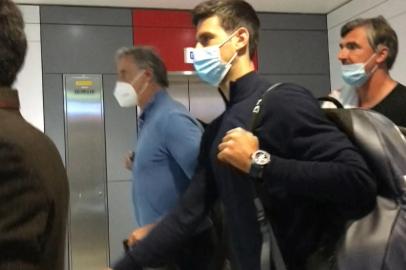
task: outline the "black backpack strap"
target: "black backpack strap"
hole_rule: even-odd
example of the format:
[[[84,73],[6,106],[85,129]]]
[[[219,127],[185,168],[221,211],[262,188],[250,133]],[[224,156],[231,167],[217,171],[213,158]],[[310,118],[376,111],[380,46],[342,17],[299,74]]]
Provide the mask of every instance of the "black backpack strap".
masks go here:
[[[274,89],[281,85],[283,83],[276,83],[270,87],[264,92],[262,96],[256,103],[256,104],[253,109],[252,114],[251,127],[251,131],[255,131],[253,130],[258,126],[259,118],[259,117],[261,110],[262,101],[269,92]]]
[[[283,258],[271,225],[267,217],[262,203],[259,197],[258,192],[260,190],[261,186],[257,179],[253,179],[254,187],[253,191],[254,199],[254,204],[256,208],[257,214],[257,219],[260,226],[262,236],[261,259],[261,270],[270,270],[272,267],[272,263],[273,261],[276,270],[286,270],[286,266],[283,260]],[[266,90],[262,96],[257,102],[252,112],[252,119],[251,130],[253,133],[258,124],[261,110],[262,101],[265,97],[271,90],[276,88],[283,83],[276,83]]]
[[[275,236],[271,225],[268,219],[267,219],[263,205],[257,193],[258,192],[254,192],[254,202],[257,212],[257,219],[259,223],[262,236],[261,259],[261,270],[268,270],[272,269],[271,262],[273,262],[276,270],[286,270],[286,266],[283,259],[280,249]],[[258,189],[258,187],[255,188]]]
[[[341,109],[345,107],[341,104],[341,102],[340,101],[333,97],[329,96],[324,96],[326,97],[319,97],[318,100],[321,101],[325,102],[329,102],[333,103],[336,107],[337,108]]]

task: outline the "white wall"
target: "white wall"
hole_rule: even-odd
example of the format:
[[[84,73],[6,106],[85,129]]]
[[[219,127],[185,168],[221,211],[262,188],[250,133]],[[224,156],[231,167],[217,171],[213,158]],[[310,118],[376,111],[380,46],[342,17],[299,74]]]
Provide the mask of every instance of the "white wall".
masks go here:
[[[24,118],[33,125],[44,132],[43,94],[42,87],[42,73],[41,54],[40,31],[40,22],[39,7],[37,6],[20,5],[19,7],[22,11],[25,23],[26,23],[25,30],[28,42],[28,49],[24,65],[18,75],[14,88],[18,88],[21,106],[21,112]]]
[[[338,46],[340,39],[340,29],[343,24],[348,21],[360,17],[372,17],[382,15],[385,17],[397,33],[399,40],[399,52],[394,66],[391,71],[391,74],[394,79],[406,85],[406,78],[405,74],[406,70],[406,27],[406,0],[352,0],[352,1],[338,9],[328,14],[327,18],[329,45],[330,67],[330,76],[332,89],[339,88],[343,84],[340,73],[339,62],[337,59]]]

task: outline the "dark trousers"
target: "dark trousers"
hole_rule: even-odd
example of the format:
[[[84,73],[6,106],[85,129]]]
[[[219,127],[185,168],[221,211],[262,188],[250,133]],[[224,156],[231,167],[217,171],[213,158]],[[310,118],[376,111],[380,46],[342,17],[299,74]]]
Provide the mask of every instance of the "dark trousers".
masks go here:
[[[213,227],[212,227],[197,234],[188,241],[177,254],[173,265],[171,265],[169,269],[178,270],[217,270],[222,269],[224,259],[222,255],[222,250],[219,250],[219,240]]]

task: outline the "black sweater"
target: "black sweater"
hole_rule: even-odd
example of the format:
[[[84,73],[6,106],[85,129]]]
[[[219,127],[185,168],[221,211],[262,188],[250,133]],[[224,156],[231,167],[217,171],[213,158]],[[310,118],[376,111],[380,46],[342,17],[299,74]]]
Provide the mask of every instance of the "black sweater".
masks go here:
[[[391,120],[398,126],[406,127],[406,116],[405,112],[406,104],[406,88],[403,84],[398,83],[394,89],[379,103],[372,108],[371,109],[376,111],[384,115]]]
[[[283,84],[269,93],[263,102],[263,116],[256,131],[261,148],[271,153],[272,161],[267,166],[263,177],[265,182],[261,196],[273,225],[281,249],[289,270],[304,268],[306,258],[319,247],[343,225],[346,220],[364,215],[373,207],[375,201],[376,185],[364,161],[347,137],[325,118],[317,102],[307,90],[293,84]],[[206,214],[216,199],[220,198],[224,204],[225,216],[230,231],[232,248],[241,270],[260,270],[260,258],[261,236],[256,218],[256,213],[253,201],[251,179],[245,174],[217,160],[217,146],[227,131],[236,127],[250,128],[252,108],[270,84],[253,72],[244,76],[230,86],[230,101],[224,113],[210,124],[203,136],[199,166],[190,186],[176,209],[164,219],[147,237],[120,261],[115,265],[114,270],[136,269],[136,266],[154,266],[169,259],[173,251],[180,247],[184,241],[192,235],[193,231]]]

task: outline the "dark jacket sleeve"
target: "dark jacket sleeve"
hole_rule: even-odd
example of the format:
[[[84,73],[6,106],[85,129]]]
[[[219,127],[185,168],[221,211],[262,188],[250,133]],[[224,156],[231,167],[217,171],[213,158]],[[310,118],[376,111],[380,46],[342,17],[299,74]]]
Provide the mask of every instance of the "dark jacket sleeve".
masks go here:
[[[161,220],[145,239],[135,246],[119,261],[114,265],[113,269],[120,270],[140,269],[143,267],[155,267],[171,261],[173,254],[181,248],[185,242],[191,238],[200,224],[204,221],[208,213],[217,197],[216,189],[214,185],[214,179],[208,166],[205,143],[202,143],[202,147],[199,155],[199,164],[188,188],[181,198],[176,208]],[[205,141],[205,135],[202,140]]]
[[[344,215],[348,218],[355,218],[368,212],[375,203],[376,189],[376,183],[363,159],[357,149],[341,131],[325,117],[318,103],[308,91],[295,85],[286,84],[273,92],[269,93],[265,101],[264,118],[259,128],[270,143],[273,149],[277,149],[272,155],[271,163],[266,166],[264,174],[264,179],[268,188],[272,191],[284,192],[291,195],[305,197],[319,202],[333,204],[343,211]],[[261,145],[261,148],[266,148],[266,145]]]
[[[16,145],[4,141],[0,141],[0,268],[3,269],[31,269],[40,269],[40,262],[44,246],[46,239],[45,235],[47,227],[48,215],[50,208],[46,195],[37,175],[34,170],[28,168],[24,159],[24,151]]]

